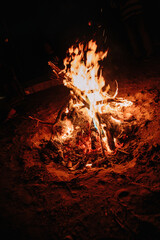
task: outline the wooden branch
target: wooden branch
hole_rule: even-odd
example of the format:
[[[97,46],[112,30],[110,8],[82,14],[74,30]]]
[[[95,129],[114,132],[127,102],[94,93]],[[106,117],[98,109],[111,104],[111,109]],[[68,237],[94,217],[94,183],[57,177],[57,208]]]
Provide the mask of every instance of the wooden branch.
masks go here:
[[[65,82],[65,86],[69,88],[71,90],[72,90],[76,97],[89,109],[90,108],[90,104],[88,99],[86,95],[84,95],[82,91],[76,87],[71,83],[67,81]]]

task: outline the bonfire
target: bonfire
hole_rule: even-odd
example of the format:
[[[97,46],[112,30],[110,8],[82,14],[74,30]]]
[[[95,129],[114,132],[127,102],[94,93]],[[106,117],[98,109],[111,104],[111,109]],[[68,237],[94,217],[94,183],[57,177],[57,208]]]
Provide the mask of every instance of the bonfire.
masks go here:
[[[67,56],[64,60],[65,69],[61,70],[50,61],[49,64],[54,72],[57,76],[57,78],[63,78],[63,84],[70,89],[70,94],[64,106],[60,110],[55,121],[52,141],[58,148],[64,165],[72,166],[74,161],[75,168],[79,167],[80,161],[73,160],[68,163],[68,159],[74,158],[68,153],[76,154],[76,160],[78,156],[95,152],[103,157],[105,160],[109,154],[114,154],[122,145],[119,140],[121,137],[126,125],[127,119],[123,117],[123,109],[132,105],[133,102],[117,97],[118,91],[118,84],[115,79],[115,86],[116,86],[114,94],[110,95],[110,86],[104,78],[102,72],[101,62],[107,57],[108,50],[104,52],[102,51],[97,52],[97,45],[95,41],[91,40],[87,45],[80,43],[76,46],[70,47],[67,53]],[[86,160],[85,165],[88,166],[92,166],[93,165]]]

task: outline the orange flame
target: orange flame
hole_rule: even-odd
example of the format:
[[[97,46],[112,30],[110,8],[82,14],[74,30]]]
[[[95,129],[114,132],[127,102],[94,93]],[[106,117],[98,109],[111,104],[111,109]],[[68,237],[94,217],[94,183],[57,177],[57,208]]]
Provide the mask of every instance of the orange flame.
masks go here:
[[[74,48],[73,46],[68,50],[69,54],[69,57],[65,58],[64,61],[65,70],[66,74],[71,80],[74,86],[75,86],[82,91],[86,92],[90,90],[95,90],[99,91],[105,84],[105,82],[101,71],[99,75],[99,61],[104,59],[107,55],[107,51],[103,52],[101,51],[96,53],[97,47],[96,43],[92,40],[88,43],[87,49],[84,49],[84,45],[80,43],[78,47]],[[69,69],[68,67],[71,63],[71,67]]]
[[[97,45],[95,41],[91,40],[85,47],[82,43],[79,43],[78,47],[71,46],[68,51],[68,56],[64,60],[64,64],[65,68],[64,70],[66,77],[64,81],[64,85],[69,86],[70,84],[80,91],[81,96],[85,95],[85,100],[86,98],[89,105],[88,114],[92,119],[99,133],[103,132],[103,139],[102,139],[105,143],[107,152],[112,152],[108,145],[107,136],[105,132],[105,127],[100,124],[98,119],[96,113],[117,113],[124,106],[131,106],[132,102],[119,98],[119,101],[115,102],[115,104],[110,104],[108,100],[116,98],[118,91],[118,84],[116,80],[116,92],[112,97],[108,93],[110,86],[104,88],[106,90],[102,90],[105,85],[105,81],[102,75],[102,69],[100,69],[99,62],[104,59],[107,55],[108,51],[101,51],[97,52]],[[116,119],[117,118],[112,117],[112,120],[120,125],[121,121]]]

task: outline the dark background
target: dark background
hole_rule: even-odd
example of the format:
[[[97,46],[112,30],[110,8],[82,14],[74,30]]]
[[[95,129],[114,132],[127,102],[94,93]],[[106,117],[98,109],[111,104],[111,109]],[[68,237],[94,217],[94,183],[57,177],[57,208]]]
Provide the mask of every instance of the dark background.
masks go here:
[[[65,55],[66,51],[70,45],[74,44],[77,39],[80,41],[84,40],[86,41],[95,38],[95,40],[99,41],[99,46],[105,50],[108,46],[112,53],[112,60],[116,59],[117,56],[128,56],[129,51],[130,51],[126,33],[118,10],[110,7],[109,1],[55,1],[42,1],[36,2],[22,1],[17,3],[13,1],[8,4],[6,3],[1,9],[0,45],[1,55],[1,63],[6,62],[14,66],[19,81],[24,85],[30,80],[44,74],[46,72],[49,56],[45,48],[46,44],[50,46],[52,50],[52,56],[59,56],[59,63],[61,64]],[[160,13],[160,4],[158,0],[152,1],[141,1],[143,2],[146,24],[154,45],[155,49],[158,49],[160,42]],[[87,22],[92,22],[90,27]]]

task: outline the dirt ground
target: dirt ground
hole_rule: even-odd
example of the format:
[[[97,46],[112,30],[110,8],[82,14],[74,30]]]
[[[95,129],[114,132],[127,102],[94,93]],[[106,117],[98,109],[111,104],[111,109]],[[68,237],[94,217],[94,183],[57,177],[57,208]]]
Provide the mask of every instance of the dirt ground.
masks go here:
[[[62,86],[57,86],[44,91],[28,96],[15,107],[16,112],[12,118],[2,124],[0,128],[0,183],[1,187],[0,202],[1,233],[5,239],[38,240],[58,239],[81,240],[99,239],[97,240],[141,239],[156,240],[160,239],[160,140],[160,74],[159,65],[160,61],[158,59],[134,66],[117,68],[111,70],[118,73],[119,92],[118,96],[133,101],[133,106],[126,111],[134,117],[134,128],[127,137],[122,148],[123,152],[114,155],[111,165],[103,167],[83,168],[75,171],[71,171],[56,160],[53,154],[41,151],[50,140],[51,136],[51,126],[42,124],[28,118],[31,116],[49,122],[54,122],[59,109],[64,103],[69,93],[68,89]]]

